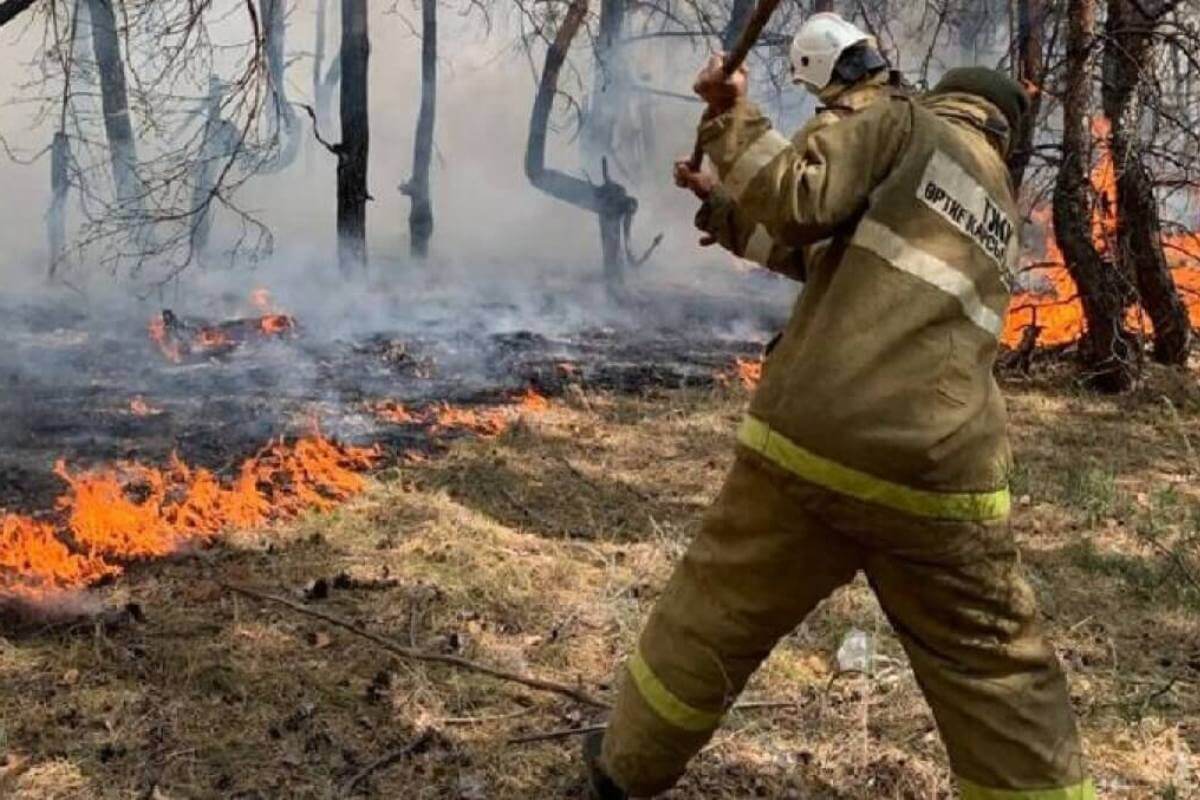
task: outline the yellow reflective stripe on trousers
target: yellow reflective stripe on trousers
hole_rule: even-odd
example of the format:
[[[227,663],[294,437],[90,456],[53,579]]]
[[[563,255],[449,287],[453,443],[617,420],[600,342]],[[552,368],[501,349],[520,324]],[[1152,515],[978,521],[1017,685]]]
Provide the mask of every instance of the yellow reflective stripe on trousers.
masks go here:
[[[628,662],[627,667],[635,685],[643,698],[653,711],[669,724],[684,730],[698,732],[712,730],[719,724],[722,714],[701,710],[689,705],[671,692],[655,675],[639,651],[635,651]]]
[[[1043,789],[1013,790],[992,789],[980,786],[959,778],[962,800],[1097,800],[1097,795],[1093,783],[1089,780],[1067,787]]]
[[[756,176],[776,157],[792,143],[775,130],[767,130],[745,149],[722,178],[722,186],[736,203]]]
[[[807,481],[845,495],[919,516],[960,521],[978,521],[1000,519],[1008,515],[1010,504],[1008,488],[990,492],[936,492],[906,487],[842,465],[806,450],[773,430],[766,423],[747,415],[740,428],[738,438],[741,443],[784,469]]]

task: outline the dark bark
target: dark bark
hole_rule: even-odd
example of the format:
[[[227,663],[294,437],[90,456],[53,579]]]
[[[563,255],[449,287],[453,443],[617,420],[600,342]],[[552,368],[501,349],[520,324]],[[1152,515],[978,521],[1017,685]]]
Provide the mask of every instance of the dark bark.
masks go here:
[[[555,198],[598,215],[600,228],[605,277],[610,290],[615,293],[622,287],[627,257],[627,231],[630,219],[637,209],[637,203],[620,184],[611,181],[606,160],[602,161],[602,184],[597,184],[545,167],[545,152],[550,115],[557,90],[559,74],[571,44],[582,24],[588,9],[588,0],[573,0],[547,52],[532,111],[525,160],[525,173],[535,187]],[[626,247],[621,247],[624,236]]]
[[[52,281],[65,255],[65,209],[69,188],[69,176],[70,144],[67,134],[63,131],[58,131],[54,137],[51,149],[51,180],[52,198],[47,220],[47,228],[49,252],[49,265],[48,276]]]
[[[1015,132],[1008,160],[1008,166],[1014,189],[1019,191],[1032,156],[1038,119],[1040,113],[1042,96],[1041,85],[1045,78],[1043,43],[1045,39],[1046,0],[1018,0],[1017,11],[1017,51],[1015,60],[1016,78],[1028,87],[1036,87],[1030,94],[1031,106],[1020,129]]]
[[[5,0],[5,2],[0,2],[0,27],[10,22],[35,4],[38,0]]]
[[[745,27],[753,12],[756,4],[755,0],[733,0],[729,18],[721,36],[722,47],[725,52],[731,51],[734,47],[741,32]]]
[[[409,217],[410,240],[410,252],[413,257],[423,259],[427,257],[434,224],[429,177],[433,154],[437,87],[437,0],[422,0],[422,92],[414,145],[413,172],[411,179],[402,187],[402,191],[412,199]]]
[[[1146,16],[1142,8],[1130,0],[1109,0],[1105,42],[1103,96],[1104,110],[1111,123],[1111,148],[1116,179],[1117,204],[1116,217],[1116,249],[1125,272],[1134,276],[1141,303],[1153,323],[1154,337],[1153,357],[1160,363],[1182,365],[1188,360],[1191,331],[1189,316],[1172,277],[1162,243],[1162,227],[1154,191],[1154,182],[1146,163],[1139,127],[1142,109],[1139,94],[1144,85],[1142,71],[1150,58],[1156,21]]]
[[[1134,345],[1123,323],[1126,291],[1125,282],[1119,271],[1101,257],[1091,238],[1092,207],[1089,198],[1089,175],[1090,131],[1087,114],[1090,105],[1091,85],[1089,79],[1090,52],[1094,37],[1095,11],[1091,0],[1067,0],[1066,72],[1063,99],[1063,124],[1062,159],[1054,191],[1053,214],[1055,234],[1070,273],[1078,287],[1085,317],[1086,329],[1080,345],[1080,355],[1089,385],[1102,391],[1117,392],[1130,388],[1134,377]]]
[[[813,13],[830,12],[834,12],[834,0],[813,0]]]
[[[88,0],[94,52],[101,88],[102,108],[111,164],[118,200],[127,207],[127,213],[135,213],[140,210],[140,183],[136,173],[137,153],[129,106],[125,70],[112,0]]]
[[[334,148],[338,158],[337,171],[337,223],[339,264],[344,274],[352,276],[365,274],[367,266],[366,223],[367,202],[370,198],[368,190],[369,124],[368,70],[370,49],[367,0],[342,0],[342,33],[341,48],[342,84],[340,111],[342,134],[341,143]]]

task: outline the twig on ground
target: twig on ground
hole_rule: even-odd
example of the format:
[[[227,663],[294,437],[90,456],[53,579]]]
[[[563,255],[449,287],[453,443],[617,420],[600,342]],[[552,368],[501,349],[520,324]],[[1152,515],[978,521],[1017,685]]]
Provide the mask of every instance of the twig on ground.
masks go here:
[[[432,730],[426,730],[418,738],[401,748],[393,751],[368,764],[343,784],[341,791],[342,797],[349,797],[360,782],[373,773],[386,768],[411,755],[423,749],[433,738]]]
[[[534,734],[518,737],[514,737],[507,740],[507,744],[511,745],[541,742],[584,735],[605,730],[607,725],[595,725],[578,728],[566,729]]]
[[[394,655],[411,660],[443,664],[523,685],[530,688],[557,694],[596,708],[609,709],[610,704],[580,689],[563,684],[531,676],[514,673],[459,657],[410,648],[399,645],[385,637],[374,634],[352,623],[329,614],[309,608],[286,598],[219,581],[221,586],[232,592],[285,607],[303,615],[320,620],[348,631],[375,644]]]
[[[520,744],[533,743],[577,736],[605,730],[607,726],[602,724],[577,728],[565,729],[510,738],[506,743],[511,744]],[[799,707],[800,703],[796,701],[752,701],[750,702],[737,703],[729,710],[734,711],[742,711],[765,710],[783,708],[794,708]]]
[[[506,714],[475,717],[450,717],[433,720],[438,724],[445,725],[477,725],[514,719],[527,715],[533,712],[534,708],[530,707]]]

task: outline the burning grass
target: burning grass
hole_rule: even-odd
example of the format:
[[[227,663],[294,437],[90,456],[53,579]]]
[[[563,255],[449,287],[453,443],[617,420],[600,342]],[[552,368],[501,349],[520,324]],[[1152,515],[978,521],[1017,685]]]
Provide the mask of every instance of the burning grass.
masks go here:
[[[58,499],[55,523],[13,514],[0,515],[0,594],[35,600],[51,591],[81,588],[122,572],[128,562],[165,556],[193,543],[207,542],[229,528],[256,528],[310,509],[325,510],[361,492],[366,487],[361,472],[371,467],[379,455],[377,450],[339,445],[318,434],[291,443],[274,441],[240,466],[232,480],[222,481],[209,470],[193,468],[174,457],[165,469],[132,462],[90,472],[72,472],[62,460],[54,468],[69,489]]]
[[[350,501],[270,531],[231,532],[206,558],[163,561],[100,590],[110,602],[138,601],[148,612],[146,624],[85,637],[61,633],[0,644],[0,710],[11,773],[0,767],[0,792],[16,798],[223,797],[328,797],[367,764],[432,732],[422,747],[359,783],[356,796],[485,798],[580,797],[574,738],[519,745],[509,738],[592,723],[598,716],[558,697],[438,666],[399,661],[340,630],[223,592],[216,579],[296,597],[401,643],[574,683],[601,695],[730,462],[730,435],[746,401],[736,382],[727,390],[630,397],[586,393],[514,422],[498,437],[461,439],[441,458],[384,470],[371,487]],[[1016,527],[1043,613],[1068,669],[1086,741],[1105,798],[1195,797],[1200,759],[1200,593],[1198,567],[1200,400],[1193,383],[1174,385],[1160,373],[1134,398],[1100,399],[1064,392],[1062,376],[1037,375],[1009,388],[1018,461]],[[949,798],[951,790],[943,751],[901,651],[865,584],[842,589],[782,645],[751,684],[749,699],[789,701],[790,705],[735,713],[673,798]],[[880,667],[872,677],[836,674],[835,651],[851,627],[877,635]]]

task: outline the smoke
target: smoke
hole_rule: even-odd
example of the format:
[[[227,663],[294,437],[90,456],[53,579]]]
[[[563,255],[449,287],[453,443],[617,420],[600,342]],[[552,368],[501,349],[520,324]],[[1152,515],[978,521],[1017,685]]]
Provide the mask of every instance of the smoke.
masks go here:
[[[423,278],[422,272],[450,273],[469,282],[520,278],[551,271],[589,281],[600,272],[597,218],[539,194],[527,182],[521,167],[540,54],[535,52],[534,67],[517,46],[515,20],[502,12],[489,35],[478,18],[442,10],[439,101],[432,185],[436,223],[432,261],[416,264],[408,258],[408,201],[397,188],[409,177],[420,89],[419,42],[412,29],[414,11],[401,5],[397,13],[386,4],[372,4],[371,122],[372,139],[368,225],[373,280],[377,285]],[[301,114],[302,155],[287,172],[253,178],[238,195],[239,203],[268,225],[275,237],[275,252],[267,271],[325,284],[334,262],[335,158],[315,142],[307,115]],[[690,223],[695,204],[670,185],[671,160],[689,149],[700,106],[668,98],[656,104],[652,123],[660,151],[630,190],[642,203],[634,225],[634,246],[643,247],[659,232],[665,233],[665,245],[645,269],[653,278],[687,279],[694,268],[710,267],[691,276],[707,285],[732,262],[698,246]],[[0,200],[0,244],[9,255],[0,272],[8,287],[39,284],[48,260],[44,218],[51,201],[49,156],[28,165],[0,158],[0,181],[7,188]],[[38,117],[30,66],[42,45],[39,20],[23,32],[18,24],[4,30],[0,59],[0,92],[19,101],[0,109],[0,131],[16,153],[28,156],[42,151],[54,138],[55,114]],[[291,55],[287,91],[293,102],[313,103],[309,55],[314,50],[315,12],[312,4],[295,4],[288,16],[287,49]],[[639,73],[657,88],[684,93],[703,53],[685,45],[673,60],[658,52]],[[599,164],[581,164],[579,142],[573,139],[575,119],[560,114],[562,129],[552,135],[550,164],[599,181]],[[217,250],[238,232],[229,213],[219,208],[213,218],[213,245]],[[590,69],[590,56],[582,46],[575,55],[576,67]],[[572,95],[580,101],[591,82],[581,76]],[[139,146],[153,146],[149,130],[138,128]],[[336,13],[330,23],[330,49],[336,51]],[[67,217],[79,216],[75,200],[67,205]],[[76,268],[74,281],[90,271],[85,263]],[[98,283],[110,283],[109,275],[94,275]],[[656,40],[651,46],[663,51],[668,45]],[[336,142],[336,129],[322,134]]]

